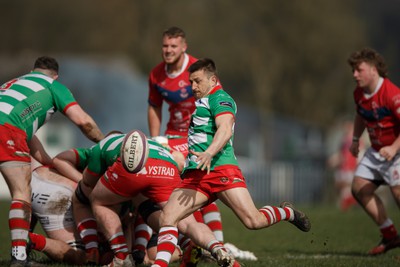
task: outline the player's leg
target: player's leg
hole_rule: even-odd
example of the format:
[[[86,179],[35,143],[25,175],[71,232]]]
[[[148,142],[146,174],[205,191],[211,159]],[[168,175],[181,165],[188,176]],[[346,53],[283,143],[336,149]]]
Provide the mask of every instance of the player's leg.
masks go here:
[[[34,233],[29,233],[30,249],[36,250],[44,253],[51,259],[55,261],[70,264],[78,265],[82,265],[86,263],[85,251],[81,248],[77,248],[79,244],[75,241],[73,233],[72,233],[64,229],[60,230],[51,231],[50,236],[46,237],[42,235]],[[53,238],[48,238],[51,236]]]
[[[309,231],[311,226],[310,222],[305,214],[293,208],[293,206],[289,203],[284,204],[279,207],[277,206],[272,206],[268,205],[261,208],[262,209],[257,209],[246,187],[236,187],[217,193],[218,198],[226,205],[231,208],[245,226],[249,229],[259,229],[268,227],[281,221],[288,221],[292,223],[302,231]]]
[[[120,196],[110,191],[102,182],[98,182],[90,195],[90,199],[94,215],[98,223],[99,228],[109,242],[110,246],[114,253],[114,258],[110,266],[134,266],[134,262],[131,255],[129,253],[127,241],[123,231],[122,224],[118,214],[120,206],[119,204],[129,200],[130,198]]]
[[[221,214],[217,205],[216,202],[213,202],[200,209],[204,223],[209,227],[219,242],[224,242],[223,233],[223,228],[222,223]]]
[[[379,227],[382,238],[381,242],[375,247],[370,250],[367,254],[373,255],[377,255],[385,252],[391,248],[395,247],[400,245],[400,239],[398,236],[397,230],[394,225],[392,221],[388,216],[385,208],[383,203],[381,199],[375,192],[378,187],[373,181],[356,176],[353,181],[352,188],[353,195],[366,212]],[[394,195],[398,193],[398,188],[396,188]]]
[[[21,261],[26,261],[27,258],[26,249],[29,229],[31,216],[31,189],[30,185],[31,177],[31,166],[29,162],[9,161],[0,164],[0,170],[8,186],[12,199],[9,214],[9,227],[11,234],[11,251],[12,261],[16,262]]]
[[[88,197],[90,194],[92,189],[86,185],[83,181],[80,181],[77,186],[75,192],[72,197],[73,206],[73,212],[79,234],[84,245],[87,259],[89,263],[97,264],[99,260],[99,244],[97,226],[97,222],[92,212],[91,205],[90,201]]]
[[[159,234],[157,254],[155,262],[152,266],[158,266],[162,267],[167,266],[178,242],[178,223],[184,218],[191,214],[198,209],[208,201],[208,198],[203,193],[190,189],[179,188],[174,190],[165,206],[164,206],[160,215],[160,229]],[[179,229],[184,232],[189,232],[190,227],[186,225]],[[203,240],[200,240],[202,246],[206,247],[208,244],[204,240],[208,238],[206,235]],[[211,232],[207,226],[203,224],[205,228],[204,230],[207,234],[207,230],[213,236]],[[201,234],[198,229],[194,229],[196,236],[199,232]],[[194,217],[191,218],[197,223],[194,219]]]

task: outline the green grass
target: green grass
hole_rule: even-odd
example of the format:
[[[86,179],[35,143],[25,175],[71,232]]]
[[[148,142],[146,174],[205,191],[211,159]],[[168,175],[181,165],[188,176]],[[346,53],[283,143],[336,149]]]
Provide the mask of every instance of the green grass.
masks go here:
[[[311,267],[330,266],[380,266],[400,266],[400,260],[395,259],[400,251],[396,249],[377,257],[366,256],[366,252],[378,242],[380,238],[378,229],[367,215],[359,207],[345,213],[341,212],[334,206],[304,206],[300,207],[309,215],[312,222],[312,230],[308,233],[303,233],[287,222],[283,222],[266,229],[254,231],[247,230],[231,212],[221,204],[220,207],[222,212],[223,220],[225,241],[232,243],[241,249],[254,252],[260,261],[254,262],[243,262],[244,266],[254,267],[277,266],[286,266],[290,267],[303,266]],[[0,238],[0,266],[7,266],[10,250],[9,234],[7,222],[9,202],[0,201],[0,228]],[[392,220],[399,226],[400,218],[398,209],[391,206],[389,210]],[[217,266],[214,264],[201,263],[197,266]],[[65,265],[48,263],[49,266],[67,266]],[[175,267],[179,264],[170,265]],[[42,260],[45,261],[45,255]]]

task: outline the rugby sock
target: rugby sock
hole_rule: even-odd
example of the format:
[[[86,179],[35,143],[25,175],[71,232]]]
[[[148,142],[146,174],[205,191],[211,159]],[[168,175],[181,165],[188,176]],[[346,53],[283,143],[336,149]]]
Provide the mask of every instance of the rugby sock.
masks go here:
[[[282,207],[268,206],[263,206],[259,211],[266,217],[268,224],[266,225],[272,225],[283,220],[292,221],[294,220],[294,213],[292,209],[287,207],[281,208]]]
[[[215,202],[214,202],[204,207],[199,211],[201,211],[204,222],[211,230],[218,241],[222,242],[224,241],[223,234],[223,229],[222,225],[221,214],[218,207]]]
[[[9,227],[11,234],[11,255],[20,260],[25,260],[27,256],[26,251],[27,242],[30,224],[31,212],[31,205],[23,200],[13,199],[11,203],[9,214]]]
[[[182,234],[179,234],[178,240],[178,244],[182,251],[184,251],[189,247],[191,240],[190,238]]]
[[[145,252],[146,250],[147,245],[153,233],[153,231],[151,227],[147,225],[141,216],[140,215],[136,217],[134,228],[135,235],[135,239],[134,243],[133,250],[139,250]]]
[[[391,220],[392,219],[387,219],[380,227],[380,231],[384,239],[391,239],[397,236],[398,234],[397,230],[396,229]]]
[[[45,248],[46,244],[46,237],[42,235],[34,233],[29,233],[29,238],[31,242],[30,244],[32,249],[39,251],[41,251]]]
[[[160,228],[158,239],[158,241],[156,259],[153,265],[151,266],[167,267],[171,259],[171,257],[176,248],[178,236],[178,231],[177,227],[169,226],[165,226]]]
[[[222,250],[227,251],[222,242],[221,242],[217,240],[214,240],[210,242],[207,246],[207,250],[211,252],[213,254],[215,254],[216,251],[220,249],[224,249]]]
[[[114,252],[114,256],[122,260],[125,260],[128,255],[128,249],[127,242],[124,236],[123,232],[118,232],[109,239],[109,243],[112,250]]]
[[[77,227],[81,238],[83,243],[85,247],[86,252],[90,252],[91,250],[99,248],[98,247],[98,242],[99,244],[97,229],[97,223],[95,219],[93,218],[87,218],[78,223]]]

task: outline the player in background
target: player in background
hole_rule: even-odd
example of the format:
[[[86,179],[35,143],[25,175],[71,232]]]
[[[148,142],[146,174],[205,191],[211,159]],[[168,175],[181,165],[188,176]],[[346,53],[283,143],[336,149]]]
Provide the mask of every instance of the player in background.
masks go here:
[[[392,220],[388,216],[382,200],[375,192],[380,185],[388,185],[397,204],[400,208],[400,156],[399,152],[400,146],[400,89],[387,78],[387,67],[382,56],[371,48],[364,48],[352,53],[348,59],[356,85],[354,92],[354,99],[356,107],[356,115],[354,121],[354,128],[353,139],[350,151],[357,158],[359,151],[359,139],[366,128],[372,145],[366,151],[355,172],[352,188],[353,195],[379,228],[382,238],[379,244],[367,253],[371,255],[377,255],[400,246],[400,238]]]
[[[9,227],[11,234],[11,259],[10,266],[23,266],[27,264],[34,265],[28,262],[26,248],[31,215],[31,189],[30,185],[31,175],[31,155],[39,162],[44,165],[49,165],[52,159],[42,157],[34,152],[35,132],[58,110],[73,122],[90,140],[97,142],[103,138],[102,133],[93,119],[80,107],[67,87],[57,81],[59,67],[57,61],[52,57],[40,57],[35,61],[33,71],[27,74],[9,81],[0,87],[0,133],[1,138],[0,151],[0,170],[8,186],[12,198],[9,216]]]
[[[334,170],[334,179],[335,189],[337,190],[339,207],[342,211],[346,211],[353,206],[358,204],[353,196],[351,191],[351,187],[354,175],[354,173],[358,163],[357,158],[352,155],[349,149],[352,143],[353,133],[353,121],[349,120],[346,120],[340,123],[340,137],[338,145],[335,152],[329,157],[327,162],[329,167]],[[360,149],[364,151],[364,146],[361,138],[360,141]]]
[[[283,202],[280,207],[268,206],[257,209],[250,195],[234,154],[233,143],[234,124],[237,110],[235,101],[224,91],[218,81],[216,65],[211,59],[200,59],[189,67],[190,80],[196,101],[196,109],[192,116],[188,134],[189,151],[182,176],[182,182],[178,188],[173,191],[166,205],[161,212],[157,255],[156,260],[152,267],[165,267],[169,264],[171,255],[175,249],[178,232],[176,226],[179,221],[208,203],[218,199],[231,208],[246,227],[250,229],[259,229],[268,227],[281,221],[289,221],[301,230],[306,232],[310,230],[311,224],[306,215],[299,211],[294,209],[291,203]],[[221,242],[217,240],[213,240],[207,244],[207,249],[211,251],[220,266],[231,267],[240,265],[228,252]]]
[[[178,151],[183,152],[187,151],[187,132],[189,125],[191,115],[195,108],[193,95],[187,72],[188,67],[198,59],[186,53],[187,47],[185,31],[177,27],[172,27],[164,31],[162,38],[162,55],[163,61],[154,68],[149,75],[148,122],[150,134],[151,137],[156,137],[161,135],[162,107],[164,100],[169,106],[169,119],[167,123],[165,134],[168,139],[168,143],[171,148]]]

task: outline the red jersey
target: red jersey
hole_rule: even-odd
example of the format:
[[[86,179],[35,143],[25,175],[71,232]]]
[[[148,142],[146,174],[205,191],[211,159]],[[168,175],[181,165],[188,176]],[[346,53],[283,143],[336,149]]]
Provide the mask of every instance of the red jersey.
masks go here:
[[[358,114],[362,117],[367,128],[372,147],[377,151],[381,148],[392,144],[398,136],[400,132],[400,89],[389,80],[385,78],[386,79],[380,80],[381,85],[379,87],[373,94],[369,95],[365,94],[362,88],[356,88],[354,92],[354,98]]]
[[[151,72],[149,78],[149,94],[148,101],[151,106],[161,107],[164,100],[169,104],[169,112],[170,114],[165,133],[167,135],[172,135],[187,136],[187,133],[191,116],[195,109],[194,99],[191,85],[189,81],[189,73],[187,70],[190,65],[197,61],[197,59],[185,53],[185,59],[180,73],[172,76],[167,74],[166,69],[166,64],[163,62],[156,66]]]

